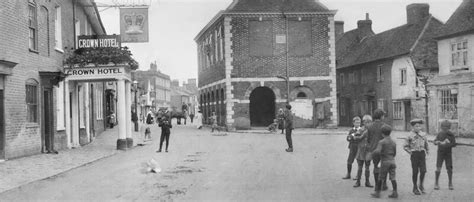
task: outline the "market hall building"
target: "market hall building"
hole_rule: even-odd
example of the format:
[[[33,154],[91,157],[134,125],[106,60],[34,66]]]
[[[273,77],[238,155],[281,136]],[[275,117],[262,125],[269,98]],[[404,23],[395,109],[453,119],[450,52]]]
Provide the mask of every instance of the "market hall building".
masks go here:
[[[252,127],[267,126],[272,123],[280,107],[284,109],[287,101],[292,105],[296,127],[331,127],[337,125],[336,78],[334,16],[336,11],[330,10],[318,1],[296,0],[280,1],[264,0],[260,1],[244,0],[234,0],[227,9],[218,13],[199,33],[195,38],[198,49],[198,82],[200,106],[205,122],[209,120],[212,112],[216,112],[218,124],[229,129],[248,129]],[[287,87],[287,78],[289,82]]]

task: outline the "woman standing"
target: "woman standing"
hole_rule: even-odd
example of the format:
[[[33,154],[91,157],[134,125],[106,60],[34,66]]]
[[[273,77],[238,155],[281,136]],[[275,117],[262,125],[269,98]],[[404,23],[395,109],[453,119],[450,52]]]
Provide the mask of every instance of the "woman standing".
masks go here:
[[[363,118],[363,125],[360,130],[361,135],[354,138],[359,140],[356,156],[358,167],[356,185],[355,183],[354,187],[359,187],[361,186],[360,182],[362,173],[362,170],[365,163],[365,186],[368,187],[374,187],[370,184],[369,180],[370,176],[370,163],[371,159],[367,141],[367,128],[372,122],[372,117],[369,115],[364,115]]]

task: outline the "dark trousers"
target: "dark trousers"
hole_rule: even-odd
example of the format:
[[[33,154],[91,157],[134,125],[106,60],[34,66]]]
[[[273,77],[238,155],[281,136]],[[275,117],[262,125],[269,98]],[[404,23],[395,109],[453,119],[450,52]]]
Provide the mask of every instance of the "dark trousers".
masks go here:
[[[419,173],[420,179],[420,185],[423,185],[424,178],[426,171],[426,156],[425,151],[413,151],[410,158],[411,159],[412,171],[412,181],[414,186],[418,185],[417,184],[418,173]]]
[[[168,150],[169,141],[170,135],[170,133],[162,132],[161,134],[160,141],[160,145],[159,150],[163,149],[162,148],[162,145],[165,140],[166,140],[166,150]]]
[[[452,160],[452,153],[450,152],[444,152],[438,151],[437,156],[436,166],[437,168],[441,168],[444,160],[445,162],[446,170],[448,171],[452,171],[453,167]]]
[[[285,131],[286,131],[286,138],[288,145],[289,148],[293,148],[292,141],[292,136],[291,138],[292,133],[292,129],[287,128]]]
[[[347,165],[348,164],[352,165],[355,159],[357,153],[358,147],[359,146],[355,143],[351,143],[350,145],[349,143],[349,153],[347,161]]]

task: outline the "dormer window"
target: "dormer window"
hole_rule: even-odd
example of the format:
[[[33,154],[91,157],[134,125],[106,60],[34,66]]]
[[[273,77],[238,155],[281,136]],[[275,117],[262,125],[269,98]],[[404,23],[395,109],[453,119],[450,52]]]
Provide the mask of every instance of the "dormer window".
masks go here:
[[[467,40],[462,40],[464,41],[458,41],[454,43],[451,44],[451,71],[456,70],[461,70],[468,69],[467,64],[468,66],[468,44]]]

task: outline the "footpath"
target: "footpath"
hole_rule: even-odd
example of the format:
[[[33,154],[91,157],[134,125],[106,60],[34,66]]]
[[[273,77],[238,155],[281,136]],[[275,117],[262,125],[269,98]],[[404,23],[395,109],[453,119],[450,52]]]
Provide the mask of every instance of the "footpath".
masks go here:
[[[111,129],[109,128],[100,134],[90,143],[81,147],[70,149],[60,150],[58,154],[41,154],[9,160],[0,163],[0,194],[8,190],[16,188],[29,183],[44,179],[49,178],[68,171],[75,168],[80,167],[99,160],[126,151],[116,150],[116,143],[118,136],[118,126]],[[142,132],[133,132],[134,145],[143,141]]]
[[[6,191],[37,181],[53,177],[68,171],[94,162],[126,151],[116,150],[116,143],[118,131],[118,127],[107,130],[100,134],[89,144],[78,148],[62,150],[57,154],[41,154],[15,159],[5,161],[0,163],[0,194]],[[335,129],[295,129],[293,135],[346,135],[350,128],[339,128]],[[252,130],[240,130],[233,132],[225,132],[230,134],[235,133],[272,134],[264,128],[257,128]],[[143,142],[143,133],[145,126],[141,126],[139,132],[133,132],[134,145]],[[474,139],[458,138],[456,140],[459,145],[474,146]],[[408,135],[408,132],[402,131],[395,131],[393,136],[398,139],[402,139]],[[279,131],[273,134],[284,135]],[[429,139],[433,140],[434,136],[430,134]],[[151,127],[158,127],[156,124]]]

